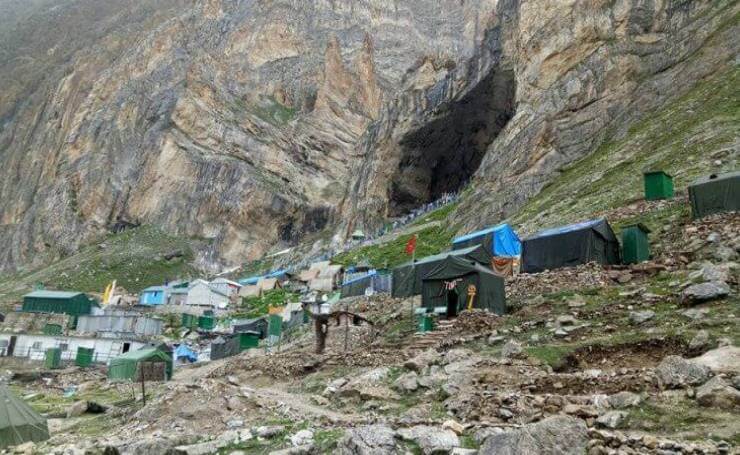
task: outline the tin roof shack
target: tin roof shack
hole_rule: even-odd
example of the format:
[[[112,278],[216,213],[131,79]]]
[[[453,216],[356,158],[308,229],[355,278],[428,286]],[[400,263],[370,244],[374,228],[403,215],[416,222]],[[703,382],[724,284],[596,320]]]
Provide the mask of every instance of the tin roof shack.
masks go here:
[[[102,315],[87,315],[78,317],[77,332],[81,334],[87,333],[96,334],[101,337],[108,338],[135,337],[151,337],[161,335],[164,328],[164,321],[134,313],[113,313]]]
[[[230,297],[224,293],[214,288],[207,282],[203,280],[195,280],[191,285],[188,291],[186,306],[206,307],[210,309],[216,309],[225,310],[228,306],[230,302]]]
[[[239,293],[239,290],[243,287],[240,283],[223,278],[217,278],[212,280],[210,284],[212,288],[230,297]]]
[[[22,311],[32,313],[45,313],[66,314],[72,316],[88,315],[92,313],[94,308],[99,308],[98,303],[83,293],[79,292],[69,292],[57,291],[37,290],[25,295],[23,299]]]
[[[139,301],[139,305],[161,305],[167,303],[167,288],[164,286],[151,286],[141,291]]]
[[[321,268],[316,278],[312,279],[309,283],[310,290],[325,292],[329,292],[333,290],[341,284],[343,272],[343,266],[339,265],[328,265],[322,268]]]
[[[234,321],[232,328],[233,333],[235,334],[247,332],[251,332],[258,333],[259,339],[263,339],[267,336],[268,328],[268,321],[266,316],[253,319]]]

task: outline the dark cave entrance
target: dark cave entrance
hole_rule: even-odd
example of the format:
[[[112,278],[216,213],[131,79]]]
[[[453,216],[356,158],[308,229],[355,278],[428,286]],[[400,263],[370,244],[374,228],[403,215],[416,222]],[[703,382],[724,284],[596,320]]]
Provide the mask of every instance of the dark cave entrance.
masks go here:
[[[398,170],[391,184],[390,199],[390,216],[403,215],[414,208],[437,199],[445,193],[457,191],[466,184],[479,167],[488,147],[513,116],[516,86],[513,71],[494,69],[467,94],[459,100],[451,104],[434,120],[420,129],[406,135],[401,142],[402,155]]]

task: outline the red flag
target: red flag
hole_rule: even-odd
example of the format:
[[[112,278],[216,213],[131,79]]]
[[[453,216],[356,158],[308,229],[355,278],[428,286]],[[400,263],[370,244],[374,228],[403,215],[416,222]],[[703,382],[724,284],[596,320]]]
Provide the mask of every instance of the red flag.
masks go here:
[[[417,237],[416,235],[413,235],[409,240],[405,248],[405,250],[406,254],[411,255],[415,252],[416,247]]]

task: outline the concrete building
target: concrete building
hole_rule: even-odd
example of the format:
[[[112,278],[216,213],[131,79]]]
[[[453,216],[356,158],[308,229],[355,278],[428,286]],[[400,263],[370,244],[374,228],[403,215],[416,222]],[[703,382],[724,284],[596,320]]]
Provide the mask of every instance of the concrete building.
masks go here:
[[[76,358],[78,348],[82,347],[94,350],[93,362],[106,363],[112,358],[124,353],[142,348],[146,343],[134,340],[84,337],[39,335],[33,334],[8,334],[2,333],[0,337],[0,356],[26,358],[30,360],[41,361],[45,360],[46,350],[50,348],[61,348],[61,360],[72,360]]]

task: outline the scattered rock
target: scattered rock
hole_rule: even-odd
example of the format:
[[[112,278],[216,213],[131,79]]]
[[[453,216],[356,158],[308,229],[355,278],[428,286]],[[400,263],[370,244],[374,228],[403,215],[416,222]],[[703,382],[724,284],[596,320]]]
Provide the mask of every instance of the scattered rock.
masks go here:
[[[606,428],[613,429],[618,428],[626,417],[627,413],[623,411],[611,411],[606,413],[599,417],[596,421],[598,425]]]
[[[699,351],[705,349],[709,347],[711,343],[711,339],[709,333],[705,330],[700,330],[692,339],[689,344],[689,349],[693,351]]]
[[[395,431],[386,425],[378,424],[359,427],[347,431],[342,439],[338,444],[337,453],[341,455],[391,455],[397,453],[397,449],[395,437]]]
[[[722,282],[708,282],[706,283],[697,284],[687,287],[682,294],[682,301],[685,303],[691,304],[709,301],[723,298],[729,295],[730,289],[726,283]]]
[[[658,366],[655,371],[660,385],[665,388],[676,388],[686,386],[700,385],[707,381],[711,375],[710,369],[706,366],[695,363],[678,356],[672,355],[666,357]]]
[[[418,389],[419,385],[417,372],[413,371],[402,375],[394,382],[394,388],[402,392],[412,392]]]
[[[310,430],[305,429],[299,431],[295,434],[290,437],[291,442],[294,447],[303,446],[308,446],[313,444],[314,433]]]
[[[716,374],[721,374],[736,375],[740,374],[740,347],[732,346],[724,346],[709,351],[698,357],[691,359],[695,363],[706,367]]]
[[[653,311],[648,310],[644,311],[637,311],[631,312],[629,316],[632,323],[637,325],[642,324],[654,318],[655,314]]]
[[[429,454],[446,453],[450,451],[454,448],[460,445],[459,437],[453,431],[431,426],[420,425],[413,427],[399,430],[398,433],[403,439],[412,441],[418,444],[424,454]]]
[[[740,392],[720,376],[716,376],[710,380],[696,390],[696,400],[700,405],[708,407],[714,407],[729,410],[740,408]]]
[[[267,439],[272,438],[279,435],[285,431],[285,426],[276,425],[274,426],[260,426],[253,430],[253,432],[256,436]]]
[[[506,339],[506,337],[499,335],[492,335],[487,339],[487,343],[490,345],[496,345],[502,342]]]
[[[692,320],[699,320],[705,318],[709,312],[709,310],[705,308],[692,308],[681,313],[686,317]]]
[[[524,455],[537,454],[542,455],[581,454],[585,453],[589,439],[587,427],[581,419],[565,416],[554,416],[533,424],[526,425],[521,428],[508,430],[488,437],[478,452],[482,455]]]
[[[522,356],[524,351],[522,345],[514,340],[508,340],[504,345],[501,350],[501,356],[504,358],[514,358]]]
[[[637,406],[641,403],[642,399],[640,395],[628,391],[624,391],[613,395],[609,396],[607,400],[610,406],[615,409],[622,409]]]
[[[460,435],[464,432],[464,426],[459,423],[453,420],[448,420],[443,423],[442,428],[447,429],[448,429],[454,432],[455,434]]]
[[[66,418],[78,417],[84,414],[87,410],[87,401],[77,401],[68,407],[66,411]]]
[[[418,373],[422,372],[426,368],[432,365],[440,363],[442,357],[440,353],[433,349],[429,349],[421,353],[412,359],[408,360],[404,363],[404,367]]]

